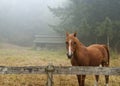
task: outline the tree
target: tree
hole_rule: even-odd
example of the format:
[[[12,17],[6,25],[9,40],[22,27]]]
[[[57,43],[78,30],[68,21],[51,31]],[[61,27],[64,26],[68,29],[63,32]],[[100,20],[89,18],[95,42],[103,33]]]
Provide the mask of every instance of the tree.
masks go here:
[[[116,30],[117,27],[120,27],[120,24],[116,24],[115,21],[120,22],[120,15],[119,17],[120,11],[120,1],[118,0],[70,0],[68,5],[62,7],[54,8],[50,8],[50,11],[57,17],[61,19],[61,22],[56,25],[53,25],[54,29],[58,32],[62,34],[65,34],[66,31],[68,31],[72,32],[77,31],[79,35],[79,38],[83,40],[80,41],[85,41],[86,44],[94,43],[97,41],[95,40],[97,36],[97,38],[100,43],[106,43],[107,41],[108,45],[109,45],[110,42],[113,48],[115,44],[114,41],[119,41],[119,39],[114,39],[119,37],[116,36],[119,34]],[[91,33],[93,34],[90,34]]]
[[[97,36],[97,37],[101,37],[101,36],[107,40],[106,43],[107,41],[107,43],[109,47],[110,41],[111,39],[112,41],[113,35],[113,30],[112,26],[113,28],[112,21],[108,18],[109,17],[105,18],[105,20],[98,25],[96,30],[97,34],[96,32]],[[103,40],[103,39],[102,38],[102,40]]]

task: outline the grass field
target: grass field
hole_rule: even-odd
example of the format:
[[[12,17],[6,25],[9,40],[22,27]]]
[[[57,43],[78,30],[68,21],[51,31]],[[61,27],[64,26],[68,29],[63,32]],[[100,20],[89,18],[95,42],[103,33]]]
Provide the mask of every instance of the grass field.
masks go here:
[[[51,63],[55,65],[62,66],[70,65],[70,61],[67,58],[65,52],[65,50],[42,50],[38,51],[32,50],[34,49],[20,47],[7,44],[1,44],[0,47],[0,66],[39,66],[48,65],[46,64]],[[13,74],[11,75],[0,75],[0,86],[45,86],[46,80],[46,75],[32,74],[23,74],[17,75]],[[78,86],[77,80],[75,75],[55,75],[54,78],[54,86]],[[111,56],[115,59],[111,59],[110,64],[111,67],[120,67],[120,55],[116,54],[114,54],[113,51]],[[110,82],[109,86],[120,86],[120,76],[110,76]],[[90,75],[86,77],[86,86],[93,86],[94,82],[94,76]],[[104,77],[102,76],[100,76],[99,86],[104,86]]]

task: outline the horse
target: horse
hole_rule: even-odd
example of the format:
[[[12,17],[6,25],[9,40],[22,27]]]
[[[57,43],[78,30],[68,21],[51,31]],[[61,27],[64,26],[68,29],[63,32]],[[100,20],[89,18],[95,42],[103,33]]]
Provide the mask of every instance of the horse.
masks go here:
[[[110,61],[109,49],[107,45],[101,44],[93,44],[87,47],[82,43],[81,43],[77,37],[77,33],[75,33],[69,34],[67,31],[66,34],[66,42],[67,56],[71,61],[72,66],[99,66],[101,65],[103,67],[109,67],[109,59]],[[78,79],[79,86],[85,86],[85,81],[86,75],[77,75],[77,79]],[[98,86],[99,75],[95,75],[95,81],[96,79],[94,86]],[[109,80],[109,75],[105,75],[106,85],[107,86],[108,86]]]

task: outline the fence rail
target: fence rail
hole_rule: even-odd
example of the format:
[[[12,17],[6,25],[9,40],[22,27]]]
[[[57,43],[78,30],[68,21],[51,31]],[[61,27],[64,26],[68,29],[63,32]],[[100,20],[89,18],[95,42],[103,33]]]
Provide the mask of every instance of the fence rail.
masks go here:
[[[120,67],[108,67],[110,68],[106,67],[91,67],[75,66],[57,66],[50,65],[46,66],[34,66],[18,67],[12,67],[0,66],[0,74],[47,74],[47,78],[48,76],[46,86],[53,86],[53,74],[75,74],[80,75],[78,74],[85,75],[83,74],[88,75],[94,75],[92,74],[99,75],[118,75],[116,76],[120,75]]]
[[[90,75],[94,74],[99,75],[120,75],[120,67],[86,67],[80,66],[82,67],[78,66],[57,66],[49,65],[47,66],[34,66],[18,67],[14,67],[0,66],[0,74],[46,74],[46,72],[53,72],[53,74],[83,74]]]

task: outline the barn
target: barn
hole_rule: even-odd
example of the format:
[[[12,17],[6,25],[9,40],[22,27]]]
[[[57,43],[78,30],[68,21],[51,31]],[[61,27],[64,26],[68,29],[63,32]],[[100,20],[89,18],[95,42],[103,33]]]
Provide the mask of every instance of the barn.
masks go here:
[[[34,45],[37,50],[45,48],[51,49],[64,47],[65,45],[65,37],[64,36],[56,35],[49,35],[46,34],[42,35],[35,35]]]

